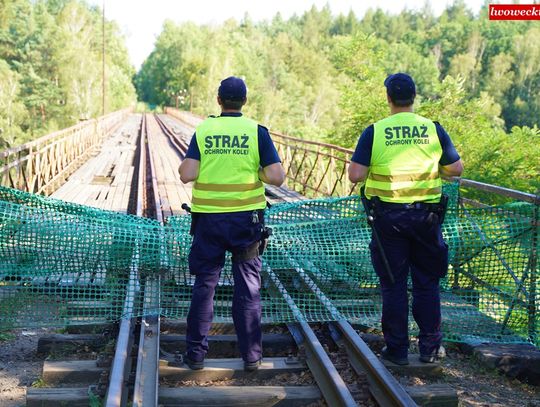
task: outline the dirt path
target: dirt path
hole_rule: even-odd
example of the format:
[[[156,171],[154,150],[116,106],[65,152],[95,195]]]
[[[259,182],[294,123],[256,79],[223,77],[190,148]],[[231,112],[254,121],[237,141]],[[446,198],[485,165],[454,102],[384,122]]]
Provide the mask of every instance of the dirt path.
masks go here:
[[[46,334],[51,331],[48,329],[28,329],[11,331],[7,340],[0,341],[0,406],[5,407],[12,407],[25,406],[26,402],[25,398],[26,392],[26,388],[40,378],[42,370],[43,358],[36,357],[36,352],[39,336]]]
[[[434,380],[425,380],[415,377],[401,378],[400,383],[408,385],[420,385],[428,383],[445,383],[456,389],[458,394],[460,407],[540,407],[540,387],[533,386],[525,384],[515,379],[511,379],[499,373],[495,370],[482,367],[480,363],[472,357],[459,352],[452,344],[447,345],[447,356],[442,362],[444,377]]]

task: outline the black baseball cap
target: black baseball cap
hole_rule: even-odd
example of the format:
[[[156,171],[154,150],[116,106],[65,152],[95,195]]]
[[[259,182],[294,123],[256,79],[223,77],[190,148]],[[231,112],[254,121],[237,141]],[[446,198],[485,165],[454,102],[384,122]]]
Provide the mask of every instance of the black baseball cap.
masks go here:
[[[240,78],[233,76],[231,76],[223,80],[222,80],[218,90],[218,96],[223,100],[242,101],[246,98],[247,92],[247,88],[245,82]]]
[[[416,96],[416,89],[415,84],[412,78],[407,74],[399,72],[388,76],[384,82],[387,89],[387,93],[393,101],[408,101],[412,99]]]

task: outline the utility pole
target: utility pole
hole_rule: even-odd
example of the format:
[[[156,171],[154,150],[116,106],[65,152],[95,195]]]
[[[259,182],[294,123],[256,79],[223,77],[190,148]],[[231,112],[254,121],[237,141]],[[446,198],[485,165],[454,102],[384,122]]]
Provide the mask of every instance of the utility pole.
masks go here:
[[[102,113],[103,117],[105,114],[105,104],[106,100],[105,91],[105,39],[105,0],[103,0],[102,19]]]

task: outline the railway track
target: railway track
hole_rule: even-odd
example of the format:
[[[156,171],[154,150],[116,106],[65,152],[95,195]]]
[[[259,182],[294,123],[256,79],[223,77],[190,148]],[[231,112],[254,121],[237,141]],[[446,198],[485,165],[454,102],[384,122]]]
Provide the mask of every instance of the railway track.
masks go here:
[[[178,129],[168,124],[162,115],[153,115],[164,135],[166,135],[169,141],[171,146],[177,151],[181,159],[184,159],[188,149],[189,143],[185,133],[180,133],[182,129]]]
[[[279,358],[266,359],[257,374],[244,374],[241,360],[234,358],[206,359],[206,370],[201,372],[193,371],[184,366],[178,366],[178,361],[170,360],[160,364],[159,353],[159,317],[147,316],[141,325],[141,331],[139,335],[139,349],[133,401],[133,406],[166,405],[186,405],[193,401],[194,393],[193,387],[162,387],[158,392],[159,377],[153,373],[157,372],[169,381],[204,380],[225,380],[236,377],[263,376],[266,381],[278,375],[305,369],[303,363],[283,355]],[[290,326],[290,330],[296,332],[297,343],[309,349],[309,363],[311,371],[315,369],[319,372],[320,383],[324,374],[324,387],[327,397],[340,402],[332,405],[356,405],[354,399],[322,348],[311,328],[305,324],[298,328]],[[196,397],[199,405],[215,405],[217,400],[228,399],[227,404],[232,405],[231,400],[238,402],[244,398],[242,395],[249,394],[252,402],[254,395],[263,394],[263,398],[288,397],[304,400],[309,404],[321,396],[314,388],[305,389],[288,386],[272,387],[253,385],[241,386],[208,386],[196,389]],[[155,122],[167,137],[179,154],[185,154],[188,145],[181,142],[167,125],[156,117]],[[153,192],[149,194],[156,198],[152,201],[147,201],[148,205],[154,204],[156,209],[160,207],[156,183],[152,183]],[[147,146],[150,150],[153,133],[159,129],[154,125],[148,127]],[[151,169],[153,165],[150,159],[146,167]],[[157,217],[162,223],[162,215]],[[145,298],[144,304],[151,302]],[[156,214],[160,211],[155,209]]]
[[[48,406],[66,402],[71,406],[88,405],[90,398],[103,397],[106,407],[123,406],[129,402],[138,407],[188,405],[211,406],[260,405],[307,405],[351,406],[364,405],[368,400],[381,406],[416,406],[415,402],[366,344],[351,325],[340,316],[339,312],[305,271],[291,259],[290,271],[298,275],[305,289],[309,290],[337,321],[325,325],[325,335],[308,323],[299,306],[288,293],[290,289],[280,276],[283,271],[272,270],[268,264],[264,264],[263,273],[272,295],[283,298],[298,322],[289,324],[278,333],[265,332],[263,339],[265,358],[258,372],[244,372],[242,360],[235,356],[233,332],[226,325],[223,334],[210,337],[211,350],[203,371],[193,371],[181,364],[181,358],[173,351],[182,349],[184,338],[181,334],[171,338],[171,321],[161,321],[159,311],[161,276],[167,270],[168,260],[164,248],[160,249],[160,270],[142,275],[139,271],[139,248],[137,244],[132,260],[124,303],[125,316],[137,301],[142,301],[144,316],[138,321],[131,319],[121,319],[112,358],[107,356],[97,360],[49,364],[47,372],[44,367],[44,380],[54,383],[84,378],[92,386],[30,390],[27,400],[29,406]],[[163,224],[164,214],[174,213],[156,174],[155,156],[152,150],[163,135],[179,157],[184,159],[188,146],[188,139],[183,128],[183,136],[165,119],[156,115],[145,115],[142,119],[138,144],[138,164],[136,170],[136,215],[154,218]],[[329,343],[341,352],[341,357],[328,351]],[[304,385],[296,386],[290,384],[303,377]],[[167,335],[162,332],[164,323],[168,330]],[[343,371],[348,372],[344,381]],[[87,338],[95,341],[95,335]]]

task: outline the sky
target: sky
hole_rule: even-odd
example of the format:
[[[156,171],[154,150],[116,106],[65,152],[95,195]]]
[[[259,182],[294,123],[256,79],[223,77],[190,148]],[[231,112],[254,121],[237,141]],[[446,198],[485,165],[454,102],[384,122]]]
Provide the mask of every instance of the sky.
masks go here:
[[[153,50],[155,40],[160,33],[163,23],[167,19],[177,22],[191,21],[200,24],[218,24],[230,18],[241,20],[247,11],[252,21],[270,20],[279,11],[285,20],[295,14],[300,15],[314,5],[320,9],[328,3],[333,14],[337,15],[341,13],[346,14],[352,9],[358,18],[362,16],[369,7],[377,7],[396,14],[405,8],[413,10],[421,9],[427,0],[385,0],[375,1],[353,0],[194,0],[190,1],[176,0],[87,0],[91,4],[101,7],[105,1],[105,13],[107,19],[116,21],[125,37],[132,64],[138,70],[144,60]],[[432,0],[430,5],[435,15],[439,15],[452,0]],[[467,5],[476,14],[485,0],[466,0]]]

